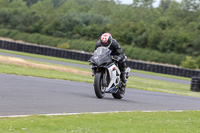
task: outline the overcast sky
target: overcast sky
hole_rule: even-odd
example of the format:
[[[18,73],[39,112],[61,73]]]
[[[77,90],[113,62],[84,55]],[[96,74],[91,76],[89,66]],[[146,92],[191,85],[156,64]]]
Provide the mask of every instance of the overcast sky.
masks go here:
[[[132,1],[134,0],[119,0],[123,3],[121,4],[132,4]],[[155,0],[154,5],[153,3],[154,7],[158,7],[160,2],[160,0]],[[175,0],[180,2],[182,0]]]

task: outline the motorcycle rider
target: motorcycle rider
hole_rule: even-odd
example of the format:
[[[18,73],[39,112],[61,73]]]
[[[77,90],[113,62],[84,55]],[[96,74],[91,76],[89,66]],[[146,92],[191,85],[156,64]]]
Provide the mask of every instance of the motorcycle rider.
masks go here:
[[[125,70],[126,68],[126,57],[121,48],[119,43],[114,39],[113,39],[111,34],[109,33],[105,33],[101,35],[100,40],[96,42],[95,47],[95,51],[98,47],[105,46],[103,47],[108,47],[112,52],[111,51],[112,58],[114,58],[118,63],[119,69],[121,72],[120,79],[121,77],[122,85],[125,86],[126,86]]]

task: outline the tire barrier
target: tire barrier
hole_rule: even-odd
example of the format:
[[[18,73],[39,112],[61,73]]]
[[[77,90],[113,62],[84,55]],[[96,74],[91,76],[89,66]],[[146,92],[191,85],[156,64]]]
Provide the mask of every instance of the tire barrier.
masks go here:
[[[0,48],[10,50],[23,52],[37,54],[50,56],[64,58],[83,61],[88,61],[92,55],[92,54],[87,53],[83,52],[80,52],[69,50],[58,49],[58,48],[41,45],[28,44],[24,43],[13,42],[11,41],[0,40]],[[143,61],[127,60],[127,66],[133,69],[147,71],[158,73],[171,75],[190,78],[194,76],[200,76],[200,71],[187,69],[182,68],[178,67],[169,66],[157,64],[142,62]]]
[[[191,85],[191,89],[190,87],[191,91],[193,91],[200,92],[200,76],[193,76],[192,78]]]
[[[158,73],[172,75],[182,77],[186,77],[191,78],[192,76],[196,76],[200,75],[200,71],[187,69],[183,68],[170,66],[155,64],[147,63],[139,61],[129,60],[127,62],[127,66],[128,66],[133,69],[147,71]]]
[[[36,54],[44,55],[49,56],[64,58],[77,60],[84,61],[88,61],[92,55],[92,54],[81,52],[80,52],[69,50],[57,49],[59,48],[52,47],[41,45],[26,44],[24,43],[12,42],[1,40],[0,41],[0,48],[3,49],[16,51],[29,53]]]

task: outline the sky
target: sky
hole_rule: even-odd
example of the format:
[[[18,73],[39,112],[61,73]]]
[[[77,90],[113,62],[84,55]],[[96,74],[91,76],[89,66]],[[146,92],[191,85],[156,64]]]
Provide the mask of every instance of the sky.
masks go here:
[[[121,4],[132,4],[132,1],[134,0],[119,0],[123,3]],[[158,7],[160,2],[160,0],[155,0],[154,4],[153,5],[154,7]],[[182,0],[175,0],[179,2]]]

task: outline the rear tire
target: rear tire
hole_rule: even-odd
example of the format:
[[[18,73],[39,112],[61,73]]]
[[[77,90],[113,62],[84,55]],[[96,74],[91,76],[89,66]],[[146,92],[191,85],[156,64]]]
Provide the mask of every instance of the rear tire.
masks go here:
[[[121,88],[116,92],[118,93],[112,93],[112,96],[116,99],[122,99],[124,96],[126,87],[124,87],[123,91]]]
[[[95,74],[94,85],[94,90],[97,97],[97,98],[101,98],[100,99],[104,97],[105,95],[105,90],[103,89],[102,82],[102,73],[99,72]]]

